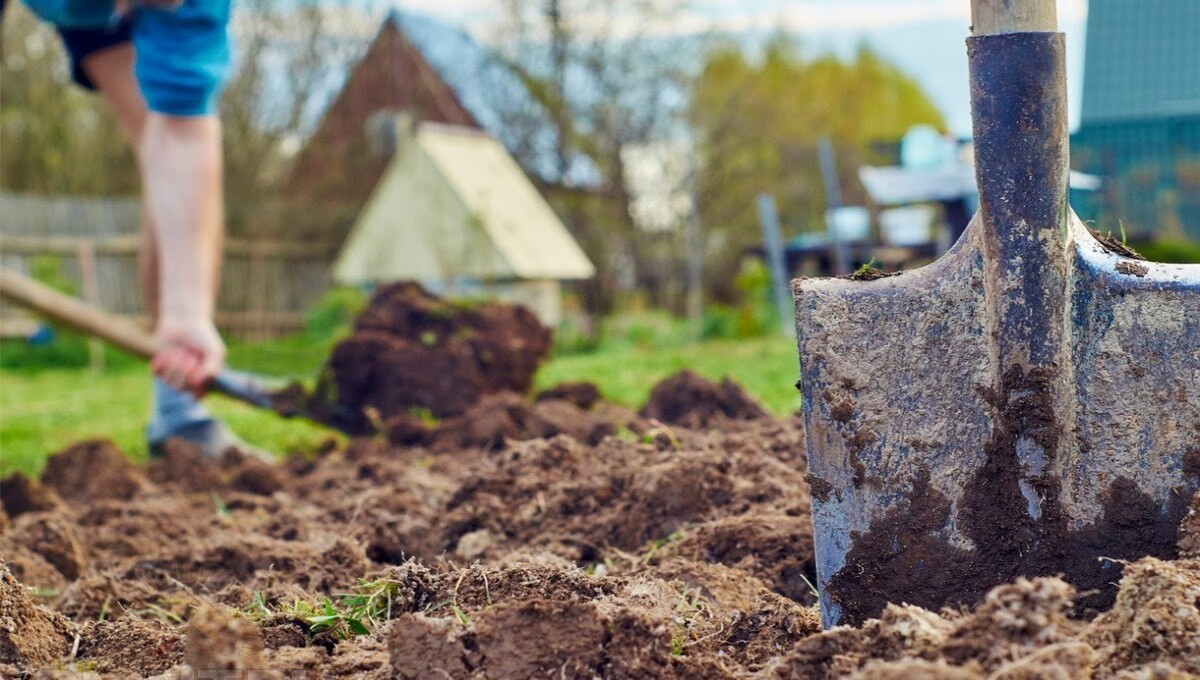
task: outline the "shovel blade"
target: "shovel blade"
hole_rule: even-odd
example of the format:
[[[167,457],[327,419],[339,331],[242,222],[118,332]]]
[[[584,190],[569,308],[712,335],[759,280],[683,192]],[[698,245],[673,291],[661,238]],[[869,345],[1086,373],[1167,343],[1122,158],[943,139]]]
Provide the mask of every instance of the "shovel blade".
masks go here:
[[[1066,206],[1067,140],[1062,34],[1019,33],[972,38],[969,42],[980,211],[956,247],[929,267],[876,281],[802,280],[793,284],[810,468],[820,601],[825,625],[854,624],[879,614],[888,602],[905,602],[930,608],[979,602],[990,588],[1022,576],[1061,574],[1079,588],[1081,609],[1103,608],[1111,603],[1122,559],[1174,556],[1179,523],[1200,483],[1200,266],[1139,262],[1106,251]]]
[[[794,284],[822,616],[826,625],[856,624],[879,614],[888,602],[905,602],[930,608],[979,602],[990,588],[1022,576],[1062,574],[1080,590],[1084,608],[1103,608],[1110,604],[1122,559],[1174,555],[1179,524],[1200,479],[1200,267],[1131,261],[1106,252],[1072,215],[1073,250],[1069,317],[1059,321],[1068,328],[1073,375],[1065,395],[1045,376],[1000,371],[995,340],[989,331],[985,262],[978,217],[955,249],[930,267],[871,282],[840,280],[799,281]],[[1048,430],[1069,445],[1048,446],[1042,439]]]

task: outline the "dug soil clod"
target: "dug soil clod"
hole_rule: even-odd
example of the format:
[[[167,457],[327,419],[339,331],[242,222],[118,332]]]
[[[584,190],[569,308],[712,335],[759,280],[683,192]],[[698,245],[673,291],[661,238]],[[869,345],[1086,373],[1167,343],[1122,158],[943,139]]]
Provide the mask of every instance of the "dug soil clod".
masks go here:
[[[62,615],[34,604],[26,588],[13,577],[4,562],[0,560],[0,676],[17,677],[21,668],[32,669],[50,667],[66,656],[70,651],[74,630],[69,621]]]
[[[439,419],[462,414],[486,395],[504,390],[524,395],[532,384],[533,374],[550,349],[552,334],[526,308],[497,302],[464,303],[438,298],[414,283],[400,283],[381,288],[355,323],[354,333],[335,347],[312,397],[287,396],[295,408],[320,421],[330,423],[352,434],[370,434],[384,421],[424,411]]]
[[[730,421],[759,419],[767,416],[765,409],[750,397],[740,385],[727,378],[717,385],[688,370],[683,370],[657,384],[652,390],[649,400],[640,412],[642,416],[675,425],[698,429],[706,428]]]

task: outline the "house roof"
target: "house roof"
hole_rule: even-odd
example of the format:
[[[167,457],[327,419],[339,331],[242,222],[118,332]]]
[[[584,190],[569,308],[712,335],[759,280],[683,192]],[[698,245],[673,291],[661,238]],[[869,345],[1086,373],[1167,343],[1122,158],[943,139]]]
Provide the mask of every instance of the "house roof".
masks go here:
[[[1088,20],[1082,109],[1081,114],[1082,124],[1200,115],[1200,42],[1195,33],[1200,24],[1200,2],[1193,0],[1090,0]]]
[[[595,272],[593,265],[511,155],[498,140],[480,131],[426,123],[418,131],[418,140],[465,203],[467,208],[482,225],[515,274],[522,278],[591,278]]]
[[[398,14],[393,13],[382,26],[361,60],[350,72],[343,87],[325,113],[318,127],[301,152],[292,168],[291,181],[292,192],[315,204],[344,203],[357,207],[369,196],[388,165],[388,157],[370,150],[365,133],[370,117],[380,111],[411,111],[421,120],[479,128],[476,118],[463,104],[456,93],[402,29]]]
[[[595,268],[501,142],[477,129],[424,122],[411,132],[401,132],[395,156],[358,219],[335,266],[335,278],[345,282],[409,279],[585,279],[594,276]]]

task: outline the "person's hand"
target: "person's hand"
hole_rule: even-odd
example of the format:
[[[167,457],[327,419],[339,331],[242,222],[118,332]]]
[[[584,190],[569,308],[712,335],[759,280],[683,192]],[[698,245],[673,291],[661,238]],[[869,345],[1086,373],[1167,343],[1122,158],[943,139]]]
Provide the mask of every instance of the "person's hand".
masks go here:
[[[225,356],[225,346],[211,321],[200,319],[162,319],[154,334],[166,347],[151,360],[151,368],[158,377],[172,388],[189,391],[199,396],[203,394],[211,381],[223,367]]]

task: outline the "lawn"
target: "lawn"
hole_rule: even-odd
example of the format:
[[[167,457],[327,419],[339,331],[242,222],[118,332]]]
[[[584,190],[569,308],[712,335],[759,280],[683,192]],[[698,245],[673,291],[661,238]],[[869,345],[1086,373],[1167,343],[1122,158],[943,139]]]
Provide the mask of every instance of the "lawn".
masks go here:
[[[150,383],[144,366],[112,355],[107,369],[97,374],[86,368],[37,368],[36,364],[0,370],[0,476],[15,470],[37,473],[47,456],[78,440],[96,437],[110,438],[137,460],[147,455],[142,431],[147,417]],[[782,337],[732,341],[718,341],[659,348],[626,345],[554,358],[537,374],[538,389],[564,381],[595,381],[608,399],[631,406],[641,406],[655,382],[682,368],[690,368],[713,380],[730,374],[775,413],[782,414],[798,409],[799,398],[793,386],[797,376],[795,348],[791,339]],[[216,396],[210,400],[211,408],[248,441],[271,451],[288,452],[312,450],[337,433],[303,421],[289,421]],[[331,340],[312,341],[298,337],[267,343],[234,345],[230,349],[230,365],[272,375],[307,378],[314,375],[331,346]]]

